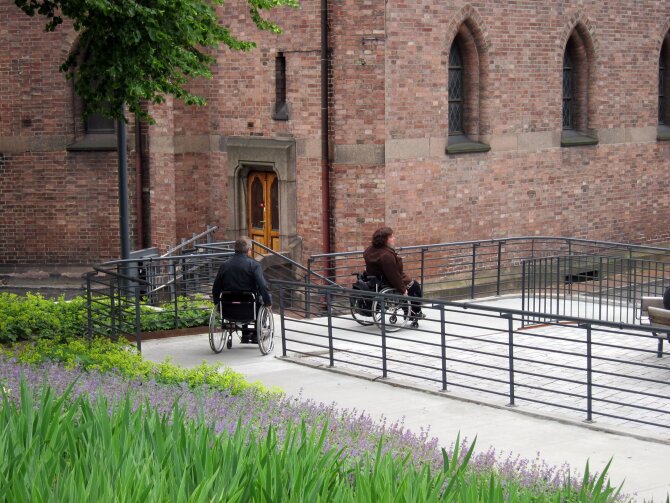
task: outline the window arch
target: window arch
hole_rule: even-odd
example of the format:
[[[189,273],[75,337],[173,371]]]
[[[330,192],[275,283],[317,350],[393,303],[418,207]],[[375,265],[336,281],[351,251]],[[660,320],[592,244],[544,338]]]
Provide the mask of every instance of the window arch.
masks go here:
[[[481,34],[478,29],[471,27],[472,23],[467,20],[460,25],[449,47],[447,66],[447,120],[448,133],[447,148],[447,153],[453,154],[457,153],[484,152],[490,150],[490,146],[481,142],[482,131],[481,121],[482,81],[485,77],[484,67],[485,49],[481,43]]]
[[[562,61],[562,122],[561,126],[562,132],[561,142],[562,146],[592,145],[597,143],[597,139],[592,136],[593,127],[591,123],[591,97],[594,51],[589,35],[585,28],[578,24],[571,32],[568,38],[564,49]]]
[[[658,72],[658,130],[657,139],[663,141],[670,140],[670,31],[668,31],[664,37],[659,55]]]
[[[93,112],[86,116],[84,115],[85,103],[83,98],[76,93],[74,83],[71,79],[72,93],[72,105],[74,124],[75,141],[67,146],[68,151],[89,151],[93,150],[106,151],[116,150],[117,146],[116,129],[116,121],[103,112]],[[85,62],[88,56],[87,52],[81,51],[76,51],[78,64]]]
[[[659,56],[658,77],[658,123],[670,128],[670,31],[664,40]]]
[[[448,101],[448,119],[449,135],[464,134],[463,119],[464,112],[463,107],[463,60],[458,42],[456,40],[450,49],[449,62]]]
[[[564,51],[563,64],[563,81],[562,85],[563,93],[563,102],[562,111],[563,123],[562,125],[563,129],[574,129],[574,118],[575,90],[574,81],[575,83],[574,67],[571,55],[569,50]]]

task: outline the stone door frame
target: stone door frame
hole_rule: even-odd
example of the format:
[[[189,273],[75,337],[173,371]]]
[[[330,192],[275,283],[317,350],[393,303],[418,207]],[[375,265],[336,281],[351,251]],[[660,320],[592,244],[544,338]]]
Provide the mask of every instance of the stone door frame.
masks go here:
[[[225,142],[225,150],[227,154],[227,198],[228,204],[226,238],[232,240],[249,235],[248,222],[247,187],[247,176],[252,171],[272,171],[278,176],[280,251],[290,252],[297,244],[297,203],[295,142],[292,138],[284,140],[254,137],[226,137]]]

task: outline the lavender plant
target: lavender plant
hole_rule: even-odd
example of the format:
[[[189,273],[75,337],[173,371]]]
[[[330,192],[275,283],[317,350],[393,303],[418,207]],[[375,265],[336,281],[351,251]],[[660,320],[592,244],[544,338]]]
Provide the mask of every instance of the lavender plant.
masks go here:
[[[129,379],[114,373],[91,370],[84,373],[79,365],[69,369],[54,362],[45,362],[40,365],[28,365],[6,357],[0,357],[0,385],[7,390],[19,390],[23,378],[29,390],[41,390],[47,383],[56,396],[67,395],[70,403],[102,397],[110,404],[128,402],[132,412],[144,408],[162,416],[170,415],[176,405],[185,419],[202,421],[217,435],[235,436],[241,427],[257,438],[264,438],[271,430],[280,444],[295,434],[295,424],[311,425],[299,435],[312,438],[317,431],[319,449],[327,457],[337,452],[338,468],[356,469],[356,473],[374,473],[374,463],[367,465],[361,460],[391,458],[402,466],[433,474],[442,472],[448,465],[445,461],[452,460],[451,466],[463,466],[469,452],[467,476],[468,483],[453,489],[458,501],[468,500],[470,491],[479,494],[488,491],[493,501],[610,501],[616,498],[625,499],[605,483],[604,474],[596,478],[587,473],[585,477],[579,477],[566,466],[558,468],[546,466],[539,458],[531,462],[513,457],[497,460],[495,450],[473,456],[473,443],[457,441],[448,452],[442,452],[427,430],[415,435],[400,422],[389,424],[385,420],[375,421],[368,414],[354,410],[339,410],[335,406],[297,398],[275,396],[269,399],[267,394],[254,389],[235,395],[203,386],[192,388],[186,384],[170,385],[138,378]],[[388,467],[388,481],[404,472],[396,467]],[[18,404],[18,394],[9,391],[8,398]]]

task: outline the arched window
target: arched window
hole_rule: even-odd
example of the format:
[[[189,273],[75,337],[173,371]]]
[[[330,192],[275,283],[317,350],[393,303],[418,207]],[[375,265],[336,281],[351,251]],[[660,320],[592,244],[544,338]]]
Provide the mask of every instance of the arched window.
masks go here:
[[[663,42],[659,56],[658,73],[658,131],[657,140],[664,141],[670,140],[670,30],[666,35]]]
[[[659,124],[670,126],[670,120],[668,116],[670,112],[668,105],[669,97],[670,78],[668,77],[668,73],[670,73],[670,65],[668,61],[670,54],[668,38],[667,36],[662,48],[659,57],[658,88],[658,120]]]
[[[105,151],[116,150],[117,146],[117,141],[115,127],[116,123],[115,119],[111,118],[104,111],[91,113],[87,116],[84,115],[85,103],[82,97],[78,96],[73,88],[73,101],[75,141],[67,146],[68,151],[83,151],[96,150]],[[81,52],[78,57],[79,64],[87,60],[87,54],[82,55]],[[107,110],[111,110],[108,105]]]
[[[574,113],[573,109],[574,101],[574,71],[572,59],[570,55],[570,51],[566,49],[563,60],[563,81],[562,85],[563,91],[563,104],[562,109],[563,125],[563,129],[574,129]]]
[[[286,98],[286,59],[283,53],[280,52],[276,57],[275,62],[275,104],[273,118],[276,120],[288,120],[288,108]]]
[[[477,28],[470,20],[466,20],[459,28],[449,48],[447,65],[448,72],[447,79],[447,124],[448,128],[447,153],[452,154],[484,152],[490,151],[490,146],[480,142],[482,134],[481,103],[482,97],[479,90],[483,88],[482,82],[486,79],[486,52],[482,44],[481,32]]]
[[[449,59],[448,94],[448,122],[450,135],[464,134],[463,121],[464,112],[463,71],[463,60],[459,44],[455,41],[452,45],[450,52]]]
[[[597,139],[593,135],[593,128],[590,123],[590,91],[592,86],[591,77],[594,57],[594,53],[590,37],[584,26],[578,24],[572,31],[565,47],[562,60],[562,128],[561,145],[567,147],[573,146],[594,145],[598,143]]]

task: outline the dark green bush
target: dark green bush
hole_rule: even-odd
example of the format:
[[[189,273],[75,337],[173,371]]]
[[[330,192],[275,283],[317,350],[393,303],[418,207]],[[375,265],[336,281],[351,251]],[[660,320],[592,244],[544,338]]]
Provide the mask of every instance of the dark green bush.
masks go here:
[[[43,298],[40,294],[33,294],[29,293],[25,296],[19,296],[15,294],[3,293],[0,296],[0,342],[12,342],[20,340],[33,340],[41,338],[54,339],[83,335],[86,324],[86,299],[79,296],[71,301],[66,301],[63,296],[54,301]]]
[[[45,299],[39,294],[28,293],[26,296],[4,293],[0,295],[0,343],[46,339],[68,339],[85,335],[88,329],[87,299],[82,296],[66,301],[62,296],[56,300]],[[207,326],[212,303],[202,296],[193,299],[185,297],[177,298],[177,317],[174,303],[167,303],[159,307],[140,306],[140,328],[141,332],[200,326]],[[95,335],[111,335],[112,318],[116,326],[129,333],[135,333],[135,306],[129,302],[121,307],[115,305],[112,312],[112,302],[107,298],[94,298],[92,318]]]

